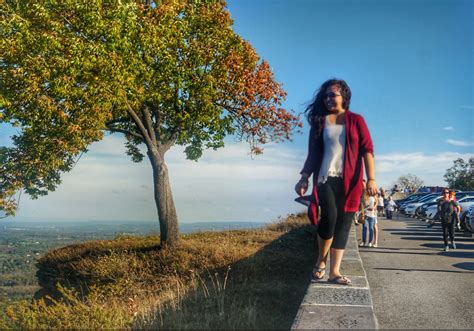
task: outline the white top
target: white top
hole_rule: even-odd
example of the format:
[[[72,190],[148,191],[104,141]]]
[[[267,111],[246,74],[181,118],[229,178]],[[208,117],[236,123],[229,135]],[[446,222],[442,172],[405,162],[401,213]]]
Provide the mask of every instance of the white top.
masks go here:
[[[318,183],[324,183],[327,181],[327,177],[343,177],[343,167],[345,147],[345,125],[337,124],[329,124],[326,117],[326,124],[323,132],[324,150],[322,165],[321,166],[318,177]]]
[[[395,208],[396,204],[393,200],[389,200],[387,206],[387,211],[394,211],[394,206]]]
[[[384,205],[384,201],[383,197],[379,197],[378,200],[378,206],[379,206],[383,207]]]
[[[366,216],[373,217],[373,218],[377,217],[377,212],[374,206],[375,204],[375,197],[371,196],[370,196],[368,200],[366,200],[366,207],[365,205],[366,212]],[[369,210],[369,208],[372,208],[372,210]]]

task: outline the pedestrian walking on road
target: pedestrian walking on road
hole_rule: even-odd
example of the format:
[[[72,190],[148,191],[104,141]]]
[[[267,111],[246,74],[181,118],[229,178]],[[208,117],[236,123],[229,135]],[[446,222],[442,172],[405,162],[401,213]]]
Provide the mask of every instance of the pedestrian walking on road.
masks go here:
[[[396,203],[393,200],[392,196],[389,196],[386,209],[386,215],[387,219],[392,220],[393,213],[396,207]]]
[[[366,190],[366,181],[364,178],[362,182],[363,186],[363,192],[361,196],[358,210],[355,214],[355,225],[357,225],[364,224],[365,216],[365,205],[364,198]]]
[[[449,251],[448,240],[448,234],[451,241],[452,247],[453,249],[457,249],[454,240],[454,229],[455,223],[453,218],[454,210],[454,203],[450,199],[450,193],[448,188],[443,189],[443,197],[438,201],[437,208],[438,213],[442,226],[444,245],[445,246],[444,251]]]
[[[377,210],[376,212],[377,204],[376,197],[365,194],[365,220],[364,225],[362,231],[362,240],[359,246],[362,247],[366,246],[369,247],[373,246],[372,242],[374,239],[374,228],[377,215]],[[369,236],[367,239],[367,235]]]
[[[382,217],[384,216],[384,197],[382,193],[376,195],[377,203],[377,216]]]
[[[367,191],[372,195],[376,193],[375,170],[372,139],[364,119],[361,115],[354,113],[349,110],[351,95],[350,88],[344,80],[332,79],[323,83],[311,104],[307,107],[306,112],[310,128],[307,159],[301,172],[301,178],[295,187],[296,192],[302,197],[308,188],[308,178],[313,174],[312,202],[309,208],[308,213],[311,222],[317,226],[319,252],[317,262],[312,274],[312,281],[319,281],[324,278],[328,256],[330,251],[331,259],[328,282],[344,285],[351,285],[351,280],[340,273],[340,266],[348,238],[354,214],[358,209],[361,196],[364,164],[367,178]],[[318,223],[318,206],[320,206],[321,216]]]
[[[380,233],[378,227],[378,221],[379,217],[383,217],[384,215],[384,206],[385,202],[384,195],[385,194],[383,189],[381,187],[380,192],[380,193],[376,195],[377,207],[377,214],[375,219],[374,228],[374,238],[373,247],[378,247],[379,235]]]
[[[379,233],[378,223],[378,219],[380,218],[376,214],[373,229],[373,238],[372,247],[378,247],[378,242],[380,231]]]

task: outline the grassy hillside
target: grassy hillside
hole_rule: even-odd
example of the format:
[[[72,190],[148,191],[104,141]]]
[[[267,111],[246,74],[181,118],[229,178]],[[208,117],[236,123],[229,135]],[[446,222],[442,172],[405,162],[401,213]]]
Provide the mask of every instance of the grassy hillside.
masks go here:
[[[180,246],[172,250],[158,246],[159,237],[119,237],[113,240],[92,241],[53,250],[41,258],[38,264],[37,277],[42,290],[37,293],[35,300],[18,302],[4,309],[4,313],[0,312],[0,327],[7,328],[177,328],[290,328],[309,282],[309,274],[316,257],[315,243],[312,231],[305,215],[292,215],[263,229],[197,233],[182,236]]]

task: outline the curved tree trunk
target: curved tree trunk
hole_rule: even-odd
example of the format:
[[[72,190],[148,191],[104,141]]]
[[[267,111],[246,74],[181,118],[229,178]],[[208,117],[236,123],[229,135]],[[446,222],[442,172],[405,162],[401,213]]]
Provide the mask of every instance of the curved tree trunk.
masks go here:
[[[160,226],[160,232],[161,244],[166,245],[176,245],[179,240],[179,236],[178,219],[172,195],[167,167],[164,161],[164,153],[160,153],[157,149],[152,151],[148,151],[148,155],[152,166],[153,171],[154,193],[155,201],[157,208]]]

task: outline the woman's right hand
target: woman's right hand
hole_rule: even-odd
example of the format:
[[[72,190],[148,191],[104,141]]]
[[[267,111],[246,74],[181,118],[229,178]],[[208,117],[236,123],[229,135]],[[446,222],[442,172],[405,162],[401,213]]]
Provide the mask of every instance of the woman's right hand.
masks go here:
[[[308,179],[302,178],[301,178],[295,186],[295,190],[297,194],[301,197],[305,194],[308,188]]]

